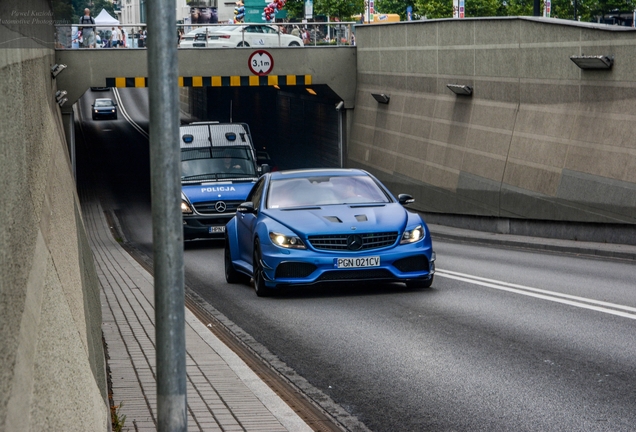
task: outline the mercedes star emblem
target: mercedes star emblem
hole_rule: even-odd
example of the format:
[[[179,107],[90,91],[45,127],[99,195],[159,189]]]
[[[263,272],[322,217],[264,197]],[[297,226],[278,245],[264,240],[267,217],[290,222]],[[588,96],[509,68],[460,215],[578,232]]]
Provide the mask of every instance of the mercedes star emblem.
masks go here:
[[[223,201],[219,201],[215,204],[215,208],[217,212],[221,213],[225,211],[227,207],[226,205]]]
[[[351,235],[347,237],[347,248],[350,250],[357,251],[361,249],[363,245],[363,240],[361,236],[359,235]]]

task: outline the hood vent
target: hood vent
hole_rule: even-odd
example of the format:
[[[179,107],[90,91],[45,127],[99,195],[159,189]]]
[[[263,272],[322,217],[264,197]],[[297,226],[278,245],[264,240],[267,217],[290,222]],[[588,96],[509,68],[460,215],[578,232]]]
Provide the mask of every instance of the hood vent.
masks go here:
[[[368,219],[366,215],[356,215],[355,217],[358,222],[364,222],[368,221]]]
[[[325,216],[325,219],[329,220],[331,222],[338,223],[342,223],[342,222],[338,217],[334,216]]]

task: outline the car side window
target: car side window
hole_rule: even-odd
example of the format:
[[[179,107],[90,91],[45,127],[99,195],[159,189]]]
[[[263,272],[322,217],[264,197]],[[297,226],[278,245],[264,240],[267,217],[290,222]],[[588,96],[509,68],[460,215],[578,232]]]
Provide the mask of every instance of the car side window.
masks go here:
[[[246,200],[252,202],[255,209],[259,208],[262,197],[262,194],[265,182],[262,177],[256,184],[248,196]]]

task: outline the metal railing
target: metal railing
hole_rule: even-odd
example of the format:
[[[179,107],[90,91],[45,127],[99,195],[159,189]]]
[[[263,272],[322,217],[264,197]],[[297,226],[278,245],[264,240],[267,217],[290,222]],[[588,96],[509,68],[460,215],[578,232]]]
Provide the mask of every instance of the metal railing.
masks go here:
[[[196,25],[190,24],[176,24],[174,36],[175,44],[180,48],[188,48],[284,47],[351,46],[355,45],[355,22],[312,22],[310,23],[281,23],[269,24],[265,23],[213,24]],[[142,23],[119,25],[98,24],[89,26],[74,24],[56,25],[56,49],[94,49],[111,48],[146,49],[148,40],[147,24]],[[92,36],[82,29],[92,28]],[[117,29],[123,36],[113,37]]]

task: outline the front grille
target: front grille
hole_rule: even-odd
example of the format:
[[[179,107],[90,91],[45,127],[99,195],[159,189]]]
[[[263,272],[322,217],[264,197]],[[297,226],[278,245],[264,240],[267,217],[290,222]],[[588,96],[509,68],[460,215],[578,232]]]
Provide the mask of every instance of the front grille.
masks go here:
[[[361,269],[357,270],[335,270],[324,272],[318,279],[318,281],[333,281],[356,280],[379,279],[393,279],[395,278],[391,272],[385,269]]]
[[[203,202],[199,203],[193,205],[195,209],[198,213],[204,214],[225,213],[235,213],[242,201],[223,201],[226,206],[226,210],[223,212],[218,212],[215,207],[215,206],[218,201],[211,201],[207,202]]]
[[[298,262],[284,262],[279,264],[276,269],[275,278],[303,278],[309,276],[317,268],[314,264]]]
[[[308,237],[309,242],[314,248],[322,250],[348,250],[349,238],[353,236],[360,236],[362,239],[362,247],[355,250],[371,250],[394,245],[398,237],[398,232],[382,232],[380,233],[348,234],[316,235]]]
[[[415,255],[395,261],[393,264],[399,271],[404,272],[427,271],[429,270],[429,263],[427,257],[424,255]]]

